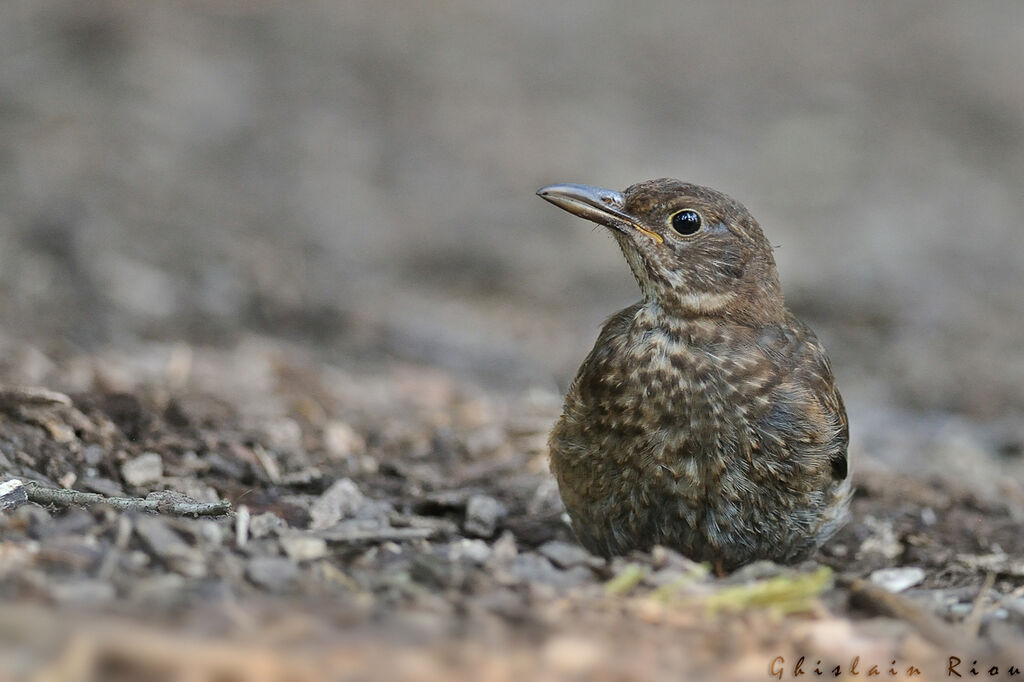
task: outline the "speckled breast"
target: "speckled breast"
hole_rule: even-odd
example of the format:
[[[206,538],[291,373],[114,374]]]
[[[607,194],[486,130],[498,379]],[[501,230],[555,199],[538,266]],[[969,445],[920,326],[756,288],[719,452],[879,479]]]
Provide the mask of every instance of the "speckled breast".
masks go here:
[[[564,414],[551,436],[552,467],[579,539],[589,550],[608,555],[665,543],[694,558],[740,565],[755,555],[788,560],[817,546],[790,536],[793,528],[806,532],[828,500],[777,495],[780,467],[759,452],[763,445],[750,423],[750,415],[767,407],[770,380],[760,378],[770,373],[756,347],[745,348],[736,331],[702,321],[674,321],[668,326],[637,307],[616,328],[611,321],[567,394]],[[784,543],[790,555],[773,557],[771,543]]]

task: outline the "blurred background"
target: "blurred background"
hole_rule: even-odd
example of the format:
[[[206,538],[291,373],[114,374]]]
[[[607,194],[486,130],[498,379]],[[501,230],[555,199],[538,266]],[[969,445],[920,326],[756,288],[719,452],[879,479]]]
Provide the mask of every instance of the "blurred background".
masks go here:
[[[0,332],[3,380],[32,382],[42,376],[46,358],[171,341],[228,348],[253,335],[285,338],[336,364],[368,367],[397,360],[434,365],[498,390],[564,389],[607,315],[637,299],[635,285],[611,238],[533,196],[539,185],[570,180],[621,189],[636,181],[668,175],[722,189],[747,205],[773,241],[789,305],[816,328],[828,347],[850,410],[855,447],[898,465],[976,477],[1022,459],[1024,399],[1024,10],[1015,2],[820,3],[617,2],[395,2],[293,3],[232,0],[217,3],[32,0],[0,3]]]

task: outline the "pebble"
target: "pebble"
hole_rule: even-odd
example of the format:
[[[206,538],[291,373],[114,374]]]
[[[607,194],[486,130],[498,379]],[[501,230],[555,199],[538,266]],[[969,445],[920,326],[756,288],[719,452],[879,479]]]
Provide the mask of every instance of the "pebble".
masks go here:
[[[121,485],[107,478],[87,476],[81,479],[78,486],[79,489],[88,492],[95,492],[104,495],[115,497],[125,496],[125,491]]]
[[[226,533],[225,527],[213,521],[207,520],[202,520],[197,523],[197,537],[206,544],[216,546],[220,546],[224,541]]]
[[[84,461],[90,466],[96,466],[101,463],[106,455],[105,449],[98,445],[92,444],[84,447],[81,454]]]
[[[69,535],[50,536],[40,541],[39,559],[54,567],[58,566],[65,570],[78,573],[89,571],[98,564],[105,554],[104,549],[94,535]]]
[[[158,482],[163,477],[163,464],[162,457],[156,452],[147,452],[123,463],[121,467],[121,473],[126,483],[133,486],[142,487]]]
[[[0,512],[15,508],[27,502],[27,492],[22,482],[16,478],[0,483]]]
[[[901,555],[904,549],[894,529],[891,521],[885,520],[879,520],[871,516],[866,516],[863,523],[872,534],[862,542],[858,554],[868,554],[875,553],[891,560]]]
[[[298,568],[291,560],[281,557],[256,557],[249,560],[246,569],[246,575],[255,585],[274,592],[283,592],[288,590],[293,584],[298,574]]]
[[[293,419],[286,417],[267,420],[261,424],[261,431],[267,445],[277,451],[293,452],[301,449],[302,439],[302,433],[300,425]]]
[[[702,569],[702,564],[691,559],[683,555],[677,551],[661,545],[657,545],[651,551],[652,567],[656,569],[670,569],[688,573],[699,571]]]
[[[482,565],[490,558],[492,551],[489,545],[482,540],[476,539],[466,539],[464,538],[451,542],[448,547],[448,556],[450,560],[454,562],[464,559],[478,565]]]
[[[570,568],[576,566],[589,566],[600,565],[604,563],[602,559],[591,554],[581,546],[558,540],[553,540],[542,545],[537,549],[540,553],[561,568]]]
[[[791,569],[787,568],[768,560],[758,560],[742,567],[721,580],[725,584],[735,584],[740,585],[773,578],[786,574],[787,572],[792,573]]]
[[[889,591],[896,593],[901,592],[922,582],[926,576],[925,571],[918,567],[880,568],[870,574],[870,582],[880,586]]]
[[[365,498],[355,483],[349,478],[343,478],[331,485],[313,504],[310,511],[312,519],[310,527],[313,531],[327,528],[336,524],[346,517],[354,516],[364,502]]]
[[[132,601],[152,606],[171,607],[180,602],[182,592],[186,585],[186,579],[175,573],[165,573],[142,578],[131,586],[130,597]]]
[[[289,533],[280,536],[279,541],[282,548],[290,560],[294,562],[310,561],[322,558],[327,555],[327,542],[322,538],[304,533]]]
[[[433,555],[424,553],[413,556],[410,562],[409,575],[413,580],[434,590],[442,590],[450,588],[461,589],[465,583],[467,576],[465,566],[449,561],[446,557]]]
[[[511,563],[509,567],[510,573],[519,579],[527,582],[545,584],[556,588],[563,589],[580,586],[594,580],[593,574],[589,569],[579,566],[566,570],[560,570],[556,568],[544,557],[536,553],[529,552],[519,554]]]
[[[139,516],[135,522],[135,531],[146,546],[154,554],[172,570],[187,577],[204,578],[207,572],[203,553],[186,543],[179,534],[170,528],[163,518],[150,516]]]
[[[494,535],[498,524],[508,513],[504,504],[490,496],[479,494],[470,497],[466,506],[464,529],[467,534],[483,538],[489,538]]]
[[[287,526],[285,522],[278,516],[270,512],[265,512],[250,517],[249,522],[249,533],[252,538],[262,538],[267,536],[274,531]]]
[[[509,563],[514,560],[518,553],[517,543],[514,534],[510,531],[505,531],[494,543],[492,549],[491,563],[495,565],[500,565]]]

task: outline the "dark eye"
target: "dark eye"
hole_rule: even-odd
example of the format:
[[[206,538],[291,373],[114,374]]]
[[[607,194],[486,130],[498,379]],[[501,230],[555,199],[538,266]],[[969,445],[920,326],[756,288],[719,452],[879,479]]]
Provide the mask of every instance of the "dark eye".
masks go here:
[[[700,230],[702,224],[702,220],[699,213],[691,209],[685,209],[672,215],[671,220],[671,226],[679,234],[688,236],[694,234]]]

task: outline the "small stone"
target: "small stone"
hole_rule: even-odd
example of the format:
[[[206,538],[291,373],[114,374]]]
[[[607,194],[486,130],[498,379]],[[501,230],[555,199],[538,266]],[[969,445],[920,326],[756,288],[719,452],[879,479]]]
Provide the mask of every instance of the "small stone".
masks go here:
[[[830,544],[826,551],[832,556],[838,558],[844,558],[848,556],[849,552],[849,548],[844,544],[838,543]]]
[[[130,595],[132,601],[150,606],[169,607],[181,602],[181,593],[186,585],[185,579],[180,575],[173,573],[166,573],[150,576],[142,579],[132,585]]]
[[[346,517],[354,516],[366,499],[351,479],[343,478],[331,485],[313,504],[310,511],[312,519],[310,527],[313,531],[327,528],[336,524]]]
[[[758,560],[744,566],[724,578],[720,579],[723,584],[746,584],[778,577],[787,573],[792,573],[791,569],[779,565],[769,560]]]
[[[549,477],[542,480],[535,490],[527,506],[527,512],[533,516],[556,515],[561,514],[565,509],[558,491],[557,482],[553,477]]]
[[[585,565],[590,566],[603,564],[603,560],[589,553],[581,546],[562,541],[554,540],[541,545],[538,549],[540,553],[561,568],[569,568],[574,566]]]
[[[685,572],[689,572],[701,569],[701,564],[683,555],[677,551],[662,545],[656,545],[651,551],[652,567],[657,570],[668,569]]]
[[[224,543],[225,535],[225,527],[211,520],[200,520],[197,524],[198,531],[197,536],[201,541],[209,545],[218,546]]]
[[[346,423],[338,421],[330,421],[323,427],[323,442],[328,455],[335,459],[343,459],[364,453],[365,448],[365,439]]]
[[[171,529],[162,518],[150,516],[139,516],[135,523],[135,531],[150,551],[154,554],[172,570],[187,577],[198,578],[205,577],[207,571],[203,554],[186,543],[177,532]]]
[[[82,457],[89,466],[96,466],[106,457],[106,450],[98,445],[92,444],[84,447],[82,451]]]
[[[256,557],[249,560],[246,570],[247,577],[256,585],[273,592],[284,592],[292,586],[298,574],[298,568],[291,560],[280,557]]]
[[[280,481],[283,486],[290,487],[299,487],[308,486],[321,480],[325,477],[324,472],[316,467],[310,467],[287,473],[282,475]]]
[[[875,553],[891,560],[901,555],[904,549],[890,521],[879,520],[871,516],[865,516],[864,524],[872,534],[862,542],[858,555]]]
[[[925,571],[920,567],[880,568],[870,574],[870,581],[891,592],[898,593],[922,582],[926,576]]]
[[[472,563],[479,565],[483,564],[490,558],[492,551],[489,545],[482,540],[476,539],[467,539],[463,538],[453,542],[448,547],[448,554],[450,561],[455,562],[464,559]]]
[[[48,566],[70,572],[83,573],[90,571],[100,562],[104,555],[104,549],[93,535],[66,534],[48,537],[40,540],[40,550],[37,561],[43,562]]]
[[[249,523],[249,533],[252,538],[262,538],[267,536],[272,532],[286,526],[285,522],[278,516],[270,512],[265,512],[251,517]]]
[[[107,478],[91,477],[86,476],[79,481],[78,489],[88,492],[95,492],[106,496],[117,497],[125,496],[125,492],[121,485]]]
[[[327,555],[327,542],[322,538],[304,533],[288,533],[278,538],[282,548],[291,561],[296,562],[311,561],[323,558]]]
[[[491,559],[491,563],[495,565],[501,565],[509,563],[518,555],[518,549],[516,540],[514,534],[509,531],[505,531],[493,545]]]
[[[387,522],[375,519],[350,519],[336,524],[326,529],[317,532],[317,536],[323,538],[326,542],[339,544],[369,542],[384,543],[407,540],[426,539],[436,534],[436,530],[432,528],[391,527]]]
[[[22,482],[18,479],[12,479],[0,483],[0,512],[16,508],[27,502],[27,492]]]
[[[520,554],[513,560],[509,568],[510,572],[519,579],[526,582],[544,584],[560,589],[578,587],[594,580],[593,574],[589,569],[579,566],[566,570],[560,570],[556,568],[544,557],[532,552]]]
[[[356,458],[355,466],[357,471],[361,474],[366,475],[372,475],[378,473],[380,468],[380,463],[371,455],[365,454]]]
[[[429,587],[434,590],[455,589],[461,589],[466,579],[465,567],[449,561],[446,557],[429,554],[416,554],[411,559],[409,571],[410,577],[416,582]]]
[[[472,495],[467,502],[464,525],[464,529],[467,534],[488,539],[493,536],[497,528],[499,521],[507,515],[507,508],[499,501],[491,496],[483,495]]]
[[[154,452],[146,452],[122,464],[121,474],[127,484],[137,487],[142,487],[159,482],[163,475],[163,462],[161,456]]]
[[[261,426],[262,434],[267,444],[273,449],[279,451],[292,452],[300,449],[302,442],[302,433],[300,425],[293,419],[284,417],[264,421]]]

